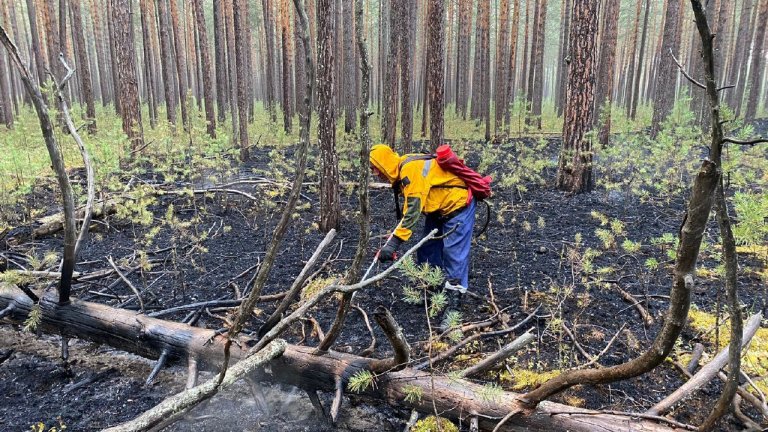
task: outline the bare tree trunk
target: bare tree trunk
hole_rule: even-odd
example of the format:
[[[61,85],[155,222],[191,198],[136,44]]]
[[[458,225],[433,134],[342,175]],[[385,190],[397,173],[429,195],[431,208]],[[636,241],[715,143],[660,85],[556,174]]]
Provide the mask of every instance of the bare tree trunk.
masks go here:
[[[275,68],[275,44],[274,25],[272,17],[272,7],[271,0],[262,0],[263,20],[265,30],[266,44],[266,97],[265,104],[269,113],[272,122],[276,122],[275,103],[275,80],[274,76]]]
[[[140,9],[142,30],[143,50],[144,68],[149,108],[150,122],[150,126],[152,129],[156,128],[157,122],[157,107],[154,89],[155,73],[155,62],[153,58],[151,36],[149,24],[151,19],[148,10],[150,6],[146,0],[140,0],[139,5]]]
[[[509,43],[509,0],[501,0],[499,7],[498,34],[496,56],[496,68],[494,96],[495,109],[494,130],[497,136],[502,133],[503,127],[504,113],[507,105],[506,90],[508,69]]]
[[[129,138],[131,153],[143,145],[143,131],[138,90],[138,81],[135,60],[135,53],[133,35],[131,28],[130,0],[112,0],[112,18],[116,51],[118,86],[118,96],[123,124],[123,130]]]
[[[400,35],[402,31],[402,24],[398,19],[400,11],[403,6],[399,3],[403,0],[388,0],[390,4],[389,11],[389,32],[388,51],[384,90],[384,103],[382,119],[382,136],[385,143],[394,148],[396,137],[398,112],[399,92],[399,82],[398,63],[399,57],[398,53],[400,46]]]
[[[343,32],[344,58],[343,64],[344,72],[344,83],[343,90],[344,94],[345,120],[344,124],[345,132],[349,133],[354,130],[356,121],[357,69],[357,61],[355,55],[354,39],[356,26],[361,26],[362,22],[355,22],[353,11],[354,5],[352,1],[342,1],[343,26],[344,26]],[[343,67],[340,63],[339,67]]]
[[[743,0],[738,27],[738,33],[734,43],[734,57],[729,70],[727,81],[730,84],[735,84],[738,86],[729,93],[728,103],[735,111],[738,116],[743,98],[747,75],[748,57],[747,53],[750,45],[750,33],[751,35],[750,19],[752,14],[753,0]]]
[[[240,158],[244,158],[243,151],[239,143],[239,109],[237,65],[238,59],[236,52],[236,42],[234,20],[234,3],[230,2],[222,2],[224,18],[226,25],[227,52],[228,74],[228,86],[232,124],[233,143],[236,147],[241,148]]]
[[[171,29],[173,34],[173,44],[175,56],[175,60],[178,83],[179,97],[181,108],[182,121],[185,130],[190,127],[188,109],[188,101],[189,81],[187,62],[187,58],[184,40],[185,38],[184,31],[180,23],[179,13],[177,0],[168,0],[170,4]]]
[[[626,92],[625,97],[625,106],[627,115],[631,117],[632,106],[634,93],[633,91],[635,80],[639,78],[642,65],[642,61],[637,61],[637,57],[638,35],[640,27],[640,20],[643,6],[648,0],[637,2],[633,30],[631,35],[631,39],[629,43],[630,50],[629,57],[629,64],[626,72],[627,74],[627,79],[624,87]]]
[[[604,15],[604,25],[601,43],[602,48],[598,67],[597,84],[595,94],[596,111],[595,120],[595,125],[601,125],[598,136],[598,140],[602,147],[608,147],[611,124],[611,108],[613,97],[614,75],[616,55],[616,48],[618,33],[618,24],[620,5],[620,0],[606,0],[606,7]]]
[[[532,114],[535,118],[535,122],[537,129],[541,130],[541,124],[542,106],[544,87],[544,46],[546,34],[547,0],[539,0],[538,24],[535,30],[537,32],[535,49],[532,53],[532,68],[534,72],[533,89],[529,89],[529,93],[532,93]]]
[[[321,190],[320,231],[325,232],[338,228],[340,219],[340,207],[338,157],[335,146],[336,142],[335,129],[336,116],[334,94],[333,94],[336,64],[334,39],[335,31],[335,19],[337,2],[333,0],[319,0],[317,4],[318,16],[318,67],[317,86],[319,121],[318,144],[321,150],[322,167],[321,184]]]
[[[290,135],[292,128],[293,109],[292,94],[292,65],[290,41],[291,32],[290,31],[288,5],[287,0],[281,0],[281,21],[282,63],[282,75],[283,79],[282,88],[282,102],[284,131]]]
[[[75,45],[77,54],[78,64],[77,70],[80,72],[80,79],[86,106],[86,113],[88,120],[88,130],[90,134],[96,133],[96,118],[95,107],[90,69],[87,55],[85,37],[84,39],[81,10],[81,0],[70,0],[71,11],[72,15],[72,25],[75,36]]]
[[[599,16],[598,5],[591,2],[575,1],[573,9],[573,18],[569,46],[571,61],[568,74],[568,92],[564,123],[563,145],[559,158],[557,181],[558,189],[574,194],[591,191],[593,186],[592,163],[592,143],[587,133],[593,127],[596,62],[596,36]]]
[[[399,52],[401,79],[400,77],[401,93],[401,146],[400,148],[403,153],[410,153],[412,149],[413,113],[413,104],[411,98],[411,85],[412,81],[411,76],[412,72],[411,57],[411,35],[410,28],[415,17],[411,14],[412,8],[403,3],[399,11],[401,27],[400,29]]]
[[[456,113],[461,115],[463,119],[467,119],[468,95],[469,86],[470,58],[471,28],[472,16],[472,0],[459,0],[459,8],[457,53],[456,88]]]
[[[31,47],[34,53],[35,67],[37,73],[38,83],[41,87],[43,85],[46,79],[44,73],[45,65],[45,61],[41,51],[41,44],[39,36],[39,31],[37,25],[37,17],[36,0],[27,0],[27,8],[30,27],[31,39]]]
[[[763,50],[765,39],[765,23],[768,22],[768,0],[762,0],[760,3],[753,44],[753,52],[750,67],[749,84],[747,92],[747,103],[744,117],[747,122],[754,120],[756,116],[760,92],[760,84],[764,77],[762,76],[764,54]]]
[[[164,89],[167,114],[167,119],[174,127],[176,123],[176,104],[178,99],[176,96],[176,89],[173,72],[174,68],[171,41],[171,37],[169,33],[170,26],[166,0],[158,0],[156,3],[159,22],[161,57],[161,65],[164,84]]]
[[[557,115],[562,117],[565,105],[566,85],[566,80],[568,65],[568,48],[570,28],[571,8],[571,0],[564,0],[562,15],[562,23],[560,36],[559,53],[557,60],[558,64],[557,73],[555,102]]]
[[[657,75],[655,79],[656,85],[654,96],[654,109],[651,130],[651,136],[655,138],[661,128],[661,124],[667,117],[671,111],[675,99],[676,67],[669,54],[677,56],[680,45],[680,39],[679,24],[681,12],[681,0],[669,0],[665,14],[665,21],[661,51],[658,55],[659,62]]]
[[[305,62],[306,56],[312,54],[305,52],[306,48],[303,43],[300,32],[300,18],[297,13],[294,18],[295,59],[295,67],[294,71],[295,75],[295,95],[297,106],[296,105],[297,111],[300,117],[306,115],[307,106],[304,103],[306,87],[306,75]]]
[[[514,0],[514,9],[512,21],[512,26],[510,46],[510,51],[508,63],[508,75],[506,89],[507,96],[506,97],[507,103],[504,108],[504,112],[507,136],[509,135],[511,127],[510,124],[510,105],[514,103],[516,96],[516,79],[517,69],[516,65],[517,61],[517,49],[519,28],[520,16],[520,0]]]
[[[224,123],[228,106],[228,82],[227,78],[228,74],[225,26],[223,14],[223,2],[214,0],[213,5],[214,35],[214,51],[216,67],[215,68],[215,75],[217,94],[217,99],[218,119],[219,123]]]
[[[444,16],[444,2],[440,0],[428,0],[428,52],[427,56],[428,62],[427,70],[428,76],[430,122],[430,143],[433,150],[443,143],[444,115],[444,45],[443,40],[444,30],[443,26]]]
[[[205,107],[207,123],[207,132],[211,138],[216,138],[216,120],[214,110],[214,98],[213,91],[214,91],[211,74],[211,68],[206,29],[206,25],[201,0],[194,0],[194,8],[197,24],[200,55],[202,62],[203,84],[203,88],[205,100]]]
[[[248,132],[249,110],[248,84],[247,65],[248,49],[247,36],[245,27],[247,20],[246,16],[247,12],[247,0],[234,0],[233,9],[233,18],[236,58],[238,111],[239,117],[239,130],[238,135],[239,139],[240,157],[241,161],[246,161],[249,157],[249,139]]]
[[[646,43],[648,28],[648,23],[651,5],[649,0],[645,0],[645,6],[644,21],[641,39],[640,42],[640,49],[638,57],[638,69],[633,83],[631,104],[629,113],[629,117],[634,120],[636,118],[637,108],[642,94],[640,87],[642,77],[643,67],[646,71],[646,75],[650,72],[650,68],[648,68],[645,61]]]
[[[9,63],[6,58],[6,53],[2,52],[0,55],[0,121],[9,129],[13,129],[13,109],[11,99],[11,93],[12,77]],[[0,22],[0,24],[6,28],[9,27],[9,23],[5,22],[5,23]]]

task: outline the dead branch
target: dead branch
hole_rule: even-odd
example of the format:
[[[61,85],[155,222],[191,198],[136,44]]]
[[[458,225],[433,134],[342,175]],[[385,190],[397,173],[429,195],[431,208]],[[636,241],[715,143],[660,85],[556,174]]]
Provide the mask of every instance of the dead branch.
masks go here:
[[[750,140],[741,140],[734,138],[730,137],[726,137],[722,139],[722,143],[731,143],[741,145],[753,146],[753,145],[761,143],[768,143],[768,139],[763,138],[759,138]]]
[[[160,356],[147,379],[145,383],[145,387],[148,387],[152,385],[157,375],[160,371],[165,365],[169,355],[170,351],[166,347],[162,352]]]
[[[282,317],[284,313],[294,301],[307,279],[309,271],[315,264],[324,250],[336,236],[336,230],[332,229],[326,235],[304,266],[286,293],[281,302],[272,314],[258,330],[259,336],[262,336],[270,330]]]
[[[272,342],[262,351],[242,360],[230,368],[222,379],[217,376],[198,386],[167,398],[162,402],[135,419],[117,426],[107,429],[103,432],[125,432],[146,431],[161,422],[167,422],[171,418],[177,418],[187,412],[189,408],[208,398],[220,388],[225,388],[249,374],[257,368],[282,354],[287,346],[284,340],[277,340]]]
[[[394,350],[393,358],[381,360],[374,360],[371,364],[371,370],[375,373],[381,373],[385,371],[395,371],[403,369],[410,362],[410,348],[401,327],[396,322],[389,310],[379,305],[374,312],[374,319],[380,327],[387,337]]]
[[[671,56],[678,67],[678,68],[685,77],[687,79],[693,84],[698,87],[706,90],[707,87],[703,84],[699,82],[692,77],[686,72],[684,68],[675,56],[671,48],[669,50],[670,56]]]
[[[742,412],[740,406],[742,399],[741,394],[736,394],[733,399],[732,406],[732,410],[735,417],[745,425],[747,429],[742,432],[757,432],[765,430],[758,424]]]
[[[687,366],[686,365],[686,370],[692,375],[697,368],[704,351],[704,345],[698,342],[694,347],[691,358]]]
[[[600,412],[603,412],[618,415],[624,415],[636,418],[641,418],[648,419],[668,424],[674,427],[689,430],[698,430],[695,426],[675,421],[666,417],[659,416],[643,413],[638,413],[609,410]],[[590,415],[590,414],[577,411],[572,412],[555,412],[550,415],[564,415],[585,414]]]
[[[479,375],[488,371],[496,364],[506,359],[536,339],[536,336],[532,333],[533,329],[532,328],[487,358],[475,365],[460,372],[460,376],[464,378]]]
[[[729,347],[726,347],[711,361],[706,365],[688,381],[675,391],[646,411],[646,414],[654,415],[658,415],[662,414],[668,410],[677,402],[702,386],[708,383],[728,361]],[[759,327],[762,316],[761,312],[751,316],[746,325],[741,342],[741,348],[747,345],[754,335]]]
[[[618,291],[624,300],[630,303],[635,307],[643,320],[646,326],[652,326],[654,323],[654,319],[642,305],[640,301],[636,300],[632,295],[616,285],[615,287]]]
[[[477,333],[466,338],[456,344],[455,345],[422,363],[413,366],[414,369],[421,370],[430,365],[444,360],[450,357],[463,347],[480,338],[487,337],[500,336],[511,333],[524,326],[531,320],[535,318],[537,313],[541,306],[540,304],[536,309],[520,322],[515,325],[505,329],[497,331],[482,333]]]
[[[621,327],[611,339],[601,352],[596,356],[589,362],[579,367],[581,368],[585,368],[595,364],[599,367],[603,367],[598,362],[601,357],[606,353],[618,336],[623,330],[626,326],[625,322]]]
[[[595,363],[595,359],[592,356],[588,354],[578,341],[572,331],[563,323],[562,323],[561,327],[572,341],[574,345],[586,360],[587,360],[591,363]]]
[[[140,312],[145,313],[144,303],[138,290],[127,278],[118,268],[114,262],[111,256],[107,258],[109,263],[113,268],[114,270],[119,276],[129,287],[135,294],[140,306]]]
[[[358,354],[359,356],[364,357],[368,357],[374,352],[376,345],[377,341],[372,327],[369,320],[367,313],[362,308],[357,305],[352,305],[362,316],[364,320],[366,326],[370,334],[371,338],[371,342],[369,346]]]

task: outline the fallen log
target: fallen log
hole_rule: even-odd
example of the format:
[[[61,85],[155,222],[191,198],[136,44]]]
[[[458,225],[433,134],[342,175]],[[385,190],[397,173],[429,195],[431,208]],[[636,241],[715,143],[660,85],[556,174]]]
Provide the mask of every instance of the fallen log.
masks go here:
[[[430,413],[436,409],[442,415],[455,421],[462,421],[472,416],[478,417],[480,430],[492,430],[501,419],[516,411],[499,430],[512,431],[520,430],[541,431],[561,430],[580,431],[608,430],[615,431],[664,431],[679,430],[649,419],[585,410],[551,402],[544,401],[533,411],[527,414],[516,393],[506,392],[489,399],[483,386],[460,379],[438,376],[408,368],[399,371],[384,373],[376,377],[376,384],[363,392],[362,397],[382,401],[390,405]],[[133,311],[118,309],[73,298],[69,305],[57,306],[55,293],[42,294],[40,303],[42,314],[38,329],[52,333],[61,333],[104,344],[155,360],[167,349],[170,362],[195,357],[198,361],[198,367],[216,371],[223,358],[225,338],[211,330],[192,327],[185,324],[152,318]],[[339,378],[345,381],[358,372],[369,368],[372,359],[331,351],[321,356],[314,355],[312,347],[288,345],[283,355],[270,363],[271,373],[263,377],[311,391],[334,392]],[[0,286],[0,309],[13,308],[5,318],[19,322],[27,317],[33,305],[32,301],[18,289],[7,284]],[[242,359],[253,341],[241,337],[238,344],[231,345],[232,359]],[[421,392],[421,398],[405,397],[413,394],[413,389]]]

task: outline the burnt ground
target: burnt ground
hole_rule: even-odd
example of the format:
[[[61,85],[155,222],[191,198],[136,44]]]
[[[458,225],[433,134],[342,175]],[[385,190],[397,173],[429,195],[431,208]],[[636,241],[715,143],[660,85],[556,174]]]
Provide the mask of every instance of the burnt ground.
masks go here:
[[[591,356],[598,354],[623,324],[625,328],[600,361],[605,367],[624,362],[649,345],[659,330],[671,283],[671,260],[665,251],[673,245],[652,244],[665,234],[677,235],[684,212],[685,191],[669,198],[639,199],[627,193],[598,191],[567,197],[548,184],[529,183],[525,190],[497,186],[488,231],[475,241],[470,282],[472,295],[465,296],[462,307],[464,322],[481,321],[492,315],[491,290],[496,307],[504,310],[510,325],[520,321],[539,304],[541,318],[534,323],[538,341],[484,379],[511,389],[517,368],[544,371],[573,367],[585,362],[558,325],[565,322]],[[150,259],[152,266],[129,273],[129,277],[141,290],[149,313],[201,301],[233,297],[245,289],[264,253],[286,196],[284,188],[243,185],[239,188],[254,194],[257,202],[235,195],[162,196],[147,205],[132,205],[98,225],[80,255],[79,272],[90,273],[109,268],[107,257],[112,256],[125,272]],[[40,420],[50,427],[60,418],[69,430],[95,430],[130,419],[184,387],[186,369],[180,364],[163,370],[152,388],[142,386],[152,367],[151,361],[81,341],[71,341],[71,360],[65,367],[58,359],[59,341],[55,337],[23,332],[18,324],[0,326],[0,430],[26,430]],[[340,424],[333,428],[313,413],[307,398],[299,391],[273,386],[263,387],[268,411],[257,405],[246,385],[236,385],[168,430],[401,430],[409,414],[347,400]],[[554,398],[558,401],[598,409],[644,411],[684,382],[681,376],[668,362],[645,376],[605,386],[574,388]],[[263,294],[285,292],[323,237],[316,229],[319,207],[316,184],[307,185]],[[404,303],[402,287],[410,283],[401,273],[357,294],[356,302],[370,314],[378,304],[390,309],[413,347],[413,358],[422,359],[429,334],[423,306]],[[340,276],[353,257],[358,237],[356,194],[351,187],[342,187],[343,220],[336,241],[322,257],[326,260],[317,278]],[[137,310],[130,288],[112,276],[75,285],[74,296]],[[61,249],[61,235],[33,240],[25,237],[32,225],[22,225],[5,238],[4,253],[18,261]],[[372,234],[368,256],[369,260],[395,224],[390,190],[371,190]],[[753,311],[765,308],[763,284],[755,272],[763,264],[754,256],[742,255],[741,300]],[[677,421],[700,423],[719,394],[720,383],[711,383],[672,412]],[[292,150],[274,150],[259,155],[236,173],[213,181],[220,183],[239,178],[276,177],[275,151],[288,161]],[[367,347],[371,339],[359,313],[352,311],[335,349],[355,353]],[[464,350],[456,362],[437,366],[441,373],[463,368],[517,336],[513,334],[502,340],[485,340]],[[721,282],[710,274],[699,279],[692,301],[700,308],[712,312],[717,306]],[[615,244],[606,246],[595,231],[606,228],[593,212],[624,223],[623,233],[615,235]],[[639,296],[655,319],[655,325],[645,326],[633,306],[622,299],[615,286]],[[335,316],[336,299],[328,299],[311,313],[326,331]],[[295,326],[285,337],[292,343],[317,344],[309,326]],[[198,325],[221,329],[227,310],[215,309],[203,312]],[[54,201],[52,190],[43,184],[34,189],[27,206],[41,206]],[[127,182],[162,185],[163,174],[148,171]],[[255,331],[275,305],[264,303],[248,328]],[[677,352],[689,350],[701,337],[687,329]],[[704,252],[699,267],[715,269],[716,248]],[[643,245],[632,253],[620,247],[625,238]],[[551,140],[543,157],[554,158],[559,142]],[[740,425],[729,417],[721,423],[722,430],[736,430]],[[148,211],[158,232],[138,222]],[[707,241],[716,243],[718,227],[711,222]],[[388,356],[389,347],[380,343],[375,356]],[[182,311],[163,318],[182,321],[188,313]],[[510,161],[502,159],[492,169],[501,172]],[[644,264],[652,257],[660,263],[655,270]],[[546,168],[543,178],[554,179],[554,169]],[[478,224],[485,220],[485,209],[478,208]],[[586,264],[589,249],[600,252]],[[479,154],[471,154],[470,163],[478,163]],[[350,167],[343,177],[353,180]],[[197,180],[196,188],[212,180]],[[378,341],[387,340],[376,328]]]

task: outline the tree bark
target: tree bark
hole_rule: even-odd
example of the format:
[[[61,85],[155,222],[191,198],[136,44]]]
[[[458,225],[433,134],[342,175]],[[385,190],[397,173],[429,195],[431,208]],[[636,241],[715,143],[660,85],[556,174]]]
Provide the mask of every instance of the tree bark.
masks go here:
[[[729,92],[728,103],[735,112],[739,114],[740,109],[743,98],[747,75],[748,57],[747,53],[750,45],[750,33],[751,35],[750,19],[752,14],[753,0],[743,0],[740,15],[737,38],[735,38],[734,57],[727,76],[727,82],[730,84],[737,84],[736,88]]]
[[[766,31],[765,28],[768,21],[768,0],[762,0],[759,4],[758,16],[754,32],[753,49],[752,57],[750,66],[749,81],[747,92],[747,101],[744,118],[748,122],[753,121],[756,117],[760,92],[760,88],[761,82],[764,78],[763,73],[763,65],[764,55],[763,51]]]
[[[600,125],[598,140],[602,147],[608,147],[611,124],[611,107],[613,99],[614,75],[616,56],[616,49],[618,33],[618,23],[620,7],[620,0],[606,0],[606,8],[604,14],[604,26],[601,38],[602,49],[600,55],[595,96],[596,108],[595,125]]]
[[[402,31],[402,24],[399,19],[399,14],[402,7],[401,0],[384,0],[390,2],[389,13],[389,28],[388,51],[384,90],[384,103],[382,119],[382,136],[384,140],[390,147],[394,148],[396,137],[398,112],[399,92],[399,75],[398,70],[399,62],[400,35]]]
[[[517,54],[518,35],[519,31],[520,13],[520,0],[514,0],[514,9],[512,21],[512,25],[509,57],[508,62],[508,74],[506,88],[507,97],[505,98],[507,102],[504,108],[504,112],[506,127],[506,132],[509,136],[511,127],[510,114],[510,106],[515,102],[516,94]]]
[[[275,70],[275,44],[274,25],[272,17],[272,7],[271,0],[262,0],[263,20],[265,32],[266,44],[265,53],[266,51],[266,85],[265,104],[269,113],[272,122],[276,122],[275,103],[275,80],[274,76]]]
[[[675,100],[676,66],[669,53],[677,57],[680,46],[680,39],[679,24],[681,12],[681,0],[669,0],[665,14],[665,20],[661,50],[657,55],[659,63],[655,80],[656,84],[654,96],[654,107],[651,130],[651,135],[654,139],[661,128],[661,124],[671,112]]]
[[[444,115],[444,43],[443,39],[444,31],[443,25],[444,9],[444,2],[440,0],[428,0],[428,52],[427,56],[428,62],[429,109],[430,115],[430,143],[433,150],[443,143]]]
[[[247,70],[248,64],[248,40],[245,27],[247,20],[246,16],[247,12],[247,0],[234,0],[233,5],[233,18],[235,45],[237,84],[237,92],[239,123],[238,139],[240,152],[240,158],[244,163],[249,157],[249,138],[248,133],[249,111],[248,78]]]
[[[163,350],[169,350],[169,360],[174,361],[197,357],[199,368],[216,371],[223,358],[225,336],[215,336],[213,331],[147,317],[133,312],[78,300],[65,307],[57,307],[46,298],[41,302],[43,315],[40,330],[58,333],[63,325],[66,334],[101,343],[148,358],[158,358]],[[390,405],[413,409],[425,413],[433,413],[435,409],[449,419],[466,421],[475,413],[479,419],[480,429],[488,431],[494,429],[502,418],[511,412],[522,412],[523,408],[515,393],[505,392],[490,399],[486,397],[482,385],[459,379],[439,376],[407,368],[396,372],[386,372],[376,377],[376,385],[364,391],[360,397],[383,401]],[[282,356],[271,362],[274,380],[311,391],[335,391],[340,379],[343,383],[357,372],[370,368],[377,360],[332,351],[320,356],[314,355],[311,347],[287,345]],[[673,430],[652,420],[575,408],[545,401],[529,415],[515,415],[498,428],[499,432],[523,429],[534,431],[566,430],[584,432],[597,430],[654,432]],[[20,321],[26,318],[32,306],[31,302],[21,291],[10,288],[0,291],[0,310],[13,303],[14,309],[9,318]],[[238,344],[233,344],[230,353],[233,359],[244,358],[248,344],[245,339]],[[412,401],[405,397],[413,387],[420,389],[422,397]]]
[[[130,0],[110,0],[112,4],[112,18],[116,51],[118,87],[118,97],[123,125],[123,130],[130,142],[131,154],[143,145],[143,129],[141,115],[137,74],[135,60],[135,53],[133,36],[131,25]]]
[[[187,61],[185,38],[184,31],[180,23],[179,13],[177,0],[168,0],[170,5],[170,12],[173,50],[175,57],[176,72],[180,105],[181,109],[182,122],[186,131],[189,127],[188,102],[189,79]]]
[[[562,23],[560,36],[559,53],[557,59],[558,67],[557,71],[555,103],[557,115],[562,116],[564,111],[565,103],[565,97],[567,85],[566,79],[568,66],[568,46],[570,34],[571,4],[571,0],[564,0],[562,16]]]
[[[293,104],[292,83],[293,71],[291,54],[292,50],[290,23],[290,14],[288,8],[288,0],[281,0],[281,26],[282,60],[282,75],[283,79],[282,88],[282,101],[284,130],[287,134],[291,134],[293,115]]]
[[[413,8],[404,1],[399,9],[400,23],[399,53],[401,96],[401,144],[400,149],[402,153],[411,153],[412,149],[413,113],[413,104],[411,98],[412,68],[411,59],[411,32],[412,20],[415,18],[411,12]]]
[[[150,6],[146,0],[140,0],[139,5],[140,9],[142,32],[143,50],[144,68],[148,103],[149,107],[150,122],[150,126],[153,130],[157,124],[157,107],[156,98],[154,90],[155,74],[155,63],[152,50],[151,28],[149,24],[151,21],[151,16],[148,11]]]
[[[597,19],[599,13],[596,5],[591,2],[574,2],[573,17],[569,46],[571,61],[568,73],[568,94],[564,122],[563,145],[559,158],[557,181],[558,189],[574,194],[591,191],[593,186],[592,161],[592,143],[588,133],[593,124],[596,62],[596,35],[598,26]]]
[[[543,65],[544,57],[544,47],[546,32],[547,0],[538,0],[539,4],[537,16],[537,24],[534,30],[536,32],[535,41],[535,46],[532,47],[531,69],[533,73],[533,78],[528,80],[533,84],[529,91],[529,101],[532,101],[531,113],[534,118],[533,122],[540,131],[541,129],[541,123],[544,77],[544,69]]]
[[[212,138],[216,138],[216,120],[214,110],[214,101],[212,77],[207,35],[203,8],[200,0],[194,0],[194,10],[197,24],[199,49],[202,62],[203,84],[203,89],[205,101],[205,107],[207,123],[207,133]]]
[[[318,138],[322,162],[321,188],[320,230],[325,233],[333,229],[338,229],[340,220],[340,207],[338,157],[336,150],[336,142],[335,127],[336,121],[335,100],[333,91],[334,87],[336,61],[334,40],[335,30],[336,0],[319,0],[317,4],[318,14],[318,69],[317,84],[319,127]]]
[[[471,24],[472,20],[472,0],[459,0],[459,10],[457,43],[456,98],[456,112],[461,115],[464,120],[467,116],[470,63]]]
[[[214,38],[215,72],[218,117],[219,123],[224,123],[229,102],[228,97],[228,77],[225,23],[223,13],[223,2],[219,1],[213,1]]]
[[[36,0],[27,0],[27,8],[30,27],[32,49],[34,54],[35,68],[37,75],[39,85],[42,86],[46,79],[44,74],[45,62],[41,49],[42,44],[41,44],[39,36],[39,30],[37,26],[37,15]]]
[[[169,34],[170,25],[166,0],[158,0],[156,1],[159,24],[160,39],[161,65],[164,84],[164,89],[168,122],[175,127],[176,121],[176,104],[178,99],[176,96],[176,89],[173,70],[174,70],[171,41],[171,37]]]
[[[344,95],[345,118],[344,123],[345,132],[349,133],[354,130],[356,121],[357,73],[357,63],[355,53],[354,41],[355,33],[354,29],[356,25],[363,25],[359,22],[355,22],[353,11],[354,5],[352,1],[342,1],[343,27],[343,34],[344,56],[343,61],[344,75],[344,84],[342,88]]]

